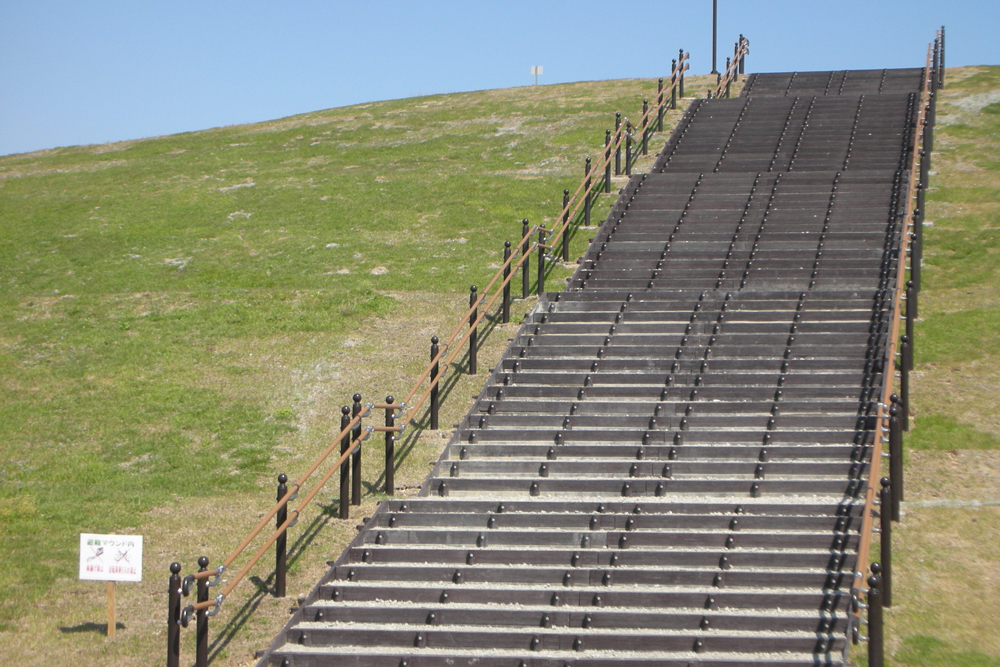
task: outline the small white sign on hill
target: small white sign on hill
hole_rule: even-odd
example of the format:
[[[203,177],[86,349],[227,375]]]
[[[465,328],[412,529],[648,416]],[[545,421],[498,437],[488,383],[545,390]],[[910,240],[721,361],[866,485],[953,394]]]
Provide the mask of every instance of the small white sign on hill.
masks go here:
[[[138,582],[142,581],[142,558],[143,536],[87,534],[80,534],[79,580]]]

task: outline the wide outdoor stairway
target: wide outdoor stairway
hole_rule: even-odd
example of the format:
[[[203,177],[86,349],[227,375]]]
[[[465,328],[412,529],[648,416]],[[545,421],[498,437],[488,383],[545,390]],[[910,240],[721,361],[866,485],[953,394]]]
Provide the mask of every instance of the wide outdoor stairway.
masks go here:
[[[887,280],[897,274],[900,219],[919,70],[751,75],[740,98],[695,101],[646,175],[631,177],[564,293],[545,294],[507,349],[417,497],[386,501],[306,600],[260,665],[555,667],[649,665],[842,665],[844,657],[865,488],[875,431],[876,397],[882,386],[890,316]]]

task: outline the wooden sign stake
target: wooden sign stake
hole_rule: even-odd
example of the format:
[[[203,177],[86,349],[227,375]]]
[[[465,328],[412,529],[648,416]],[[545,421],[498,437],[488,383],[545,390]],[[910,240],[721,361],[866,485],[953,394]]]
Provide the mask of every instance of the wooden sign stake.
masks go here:
[[[114,581],[107,581],[107,606],[108,622],[106,636],[111,639],[115,638],[116,630],[116,587]]]

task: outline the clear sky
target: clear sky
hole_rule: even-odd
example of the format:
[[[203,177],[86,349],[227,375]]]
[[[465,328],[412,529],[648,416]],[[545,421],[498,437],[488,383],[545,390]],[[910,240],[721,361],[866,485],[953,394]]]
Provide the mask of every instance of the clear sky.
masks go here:
[[[711,70],[711,0],[623,2],[521,0],[408,2],[275,1],[83,0],[0,0],[0,154],[159,135],[263,120],[366,101],[531,84],[530,65],[544,66],[540,83],[665,75],[680,46],[691,52],[694,74]],[[806,0],[743,1],[719,0],[719,48],[722,62],[741,31],[751,40],[749,71],[772,71],[920,66],[935,29],[944,23],[947,30],[947,65],[1000,64],[1000,0],[972,0],[888,2],[882,0],[822,2]]]

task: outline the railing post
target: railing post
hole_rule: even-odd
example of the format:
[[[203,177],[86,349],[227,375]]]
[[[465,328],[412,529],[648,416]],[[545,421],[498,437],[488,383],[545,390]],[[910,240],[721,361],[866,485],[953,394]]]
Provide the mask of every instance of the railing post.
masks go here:
[[[677,80],[678,76],[677,71],[677,59],[672,60],[671,81],[671,109],[676,109],[677,95]]]
[[[604,192],[611,192],[611,130],[604,130]]]
[[[629,126],[626,122],[626,130],[625,135],[626,141],[625,164],[625,174],[629,176],[631,175],[632,151],[632,136],[628,131]]]
[[[538,256],[537,260],[538,266],[536,292],[539,297],[543,294],[544,290],[546,248],[544,247],[547,236],[547,231],[543,225],[539,230],[538,241]]]
[[[924,159],[926,160],[928,171],[930,170],[932,163],[933,142],[932,131],[932,126],[928,119],[931,113],[931,102],[925,105],[925,121],[923,131],[923,139]],[[929,95],[933,100],[933,92]]]
[[[591,209],[592,205],[591,194],[592,184],[591,173],[592,165],[591,158],[587,157],[585,161],[585,177],[584,200],[584,226],[590,227],[591,223]],[[569,257],[568,248],[568,243],[569,239],[568,232],[568,224],[564,230],[563,255],[564,261],[568,261]],[[568,210],[567,212],[567,221],[568,219]]]
[[[621,123],[622,117],[620,112],[616,112],[615,117],[615,142],[616,146],[615,151],[615,175],[617,176],[621,174]]]
[[[906,282],[906,289],[905,293],[906,297],[905,314],[906,320],[905,335],[909,338],[911,346],[911,363],[912,359],[915,321],[917,317],[917,299],[916,290],[912,280]]]
[[[522,285],[522,299],[527,299],[529,295],[530,271],[530,257],[529,253],[530,241],[528,237],[529,231],[529,223],[528,219],[523,219],[522,224],[522,235],[523,243],[521,249],[521,255],[524,260],[521,265]]]
[[[903,335],[901,339],[900,352],[901,350],[900,363],[900,406],[902,413],[900,416],[903,431],[909,431],[909,372],[912,367],[912,357],[911,348],[908,336]]]
[[[501,311],[501,320],[504,325],[510,321],[510,307],[511,297],[510,274],[511,276],[510,259],[512,254],[510,241],[505,241],[504,245],[503,258],[504,265],[503,278],[504,282]]]
[[[570,197],[568,189],[564,189],[563,193],[562,210],[562,217],[563,229],[561,234],[562,256],[564,261],[568,261],[569,257],[568,239],[569,235],[569,203]],[[589,169],[589,157],[586,165]]]
[[[168,580],[168,609],[167,632],[167,667],[179,667],[180,637],[181,591],[180,563],[174,562],[169,565],[170,576]]]
[[[439,426],[439,386],[440,368],[439,361],[435,361],[439,354],[439,340],[437,336],[431,338],[430,358],[434,362],[431,370],[430,379],[431,383],[430,398],[430,429],[437,430]]]
[[[360,440],[352,456],[352,499],[351,504],[356,505],[361,505],[362,477],[362,470],[361,466],[362,458],[362,448]],[[352,412],[352,418],[358,416],[361,412],[363,408],[361,403],[362,395],[359,393],[355,393],[352,398],[353,399]],[[351,443],[359,439],[361,435],[362,430],[360,418],[352,430],[351,437]]]
[[[469,306],[471,310],[469,317],[469,325],[470,329],[469,342],[469,357],[468,372],[471,376],[477,374],[477,365],[478,309],[477,305],[478,297],[476,285],[470,286]]]
[[[642,124],[642,142],[641,149],[642,155],[648,155],[648,99],[643,99]]]
[[[394,495],[395,491],[394,482],[394,456],[395,432],[391,430],[395,425],[395,408],[393,407],[394,399],[393,395],[386,395],[385,402],[388,406],[385,411],[385,425],[387,429],[385,433],[385,491],[387,495]]]
[[[944,89],[945,85],[945,26],[942,26],[940,30],[940,50],[939,73],[939,86]]]
[[[727,56],[726,63],[726,84],[725,95],[728,99],[731,95],[730,96],[731,83],[732,79],[730,75],[731,65],[731,58]]]
[[[678,64],[680,68],[679,73],[679,88],[678,95],[682,100],[685,96],[684,89],[684,53],[683,49],[679,49],[679,53]]]
[[[921,273],[922,253],[922,245],[925,191],[922,185],[918,182],[917,187],[917,205],[914,211],[913,220],[913,239],[912,246],[910,250],[910,277],[915,287],[919,290]]]
[[[663,89],[663,85],[664,79],[659,77],[658,81],[657,98],[657,132],[663,132],[663,127],[664,102]]]
[[[878,563],[873,563],[871,567],[872,575],[868,578],[869,590],[867,595],[868,609],[868,667],[884,667],[883,626],[883,601],[881,589],[882,582],[878,573],[882,570]]]
[[[207,607],[196,610],[196,667],[207,667],[208,661],[208,611]],[[197,579],[197,603],[208,601],[208,582],[207,578]],[[210,560],[205,556],[201,556],[198,560],[199,572],[205,572]]]
[[[892,521],[888,514],[891,507],[891,481],[889,477],[882,477],[880,481],[881,487],[879,493],[880,503],[880,553],[882,569],[883,595],[883,604],[887,607],[892,607],[891,564],[891,549]]]
[[[287,537],[287,529],[279,535],[275,543],[275,595],[280,598],[286,596]],[[276,497],[276,501],[280,501],[288,491],[286,483],[288,479],[286,474],[282,473],[277,476],[278,483]],[[276,528],[280,528],[287,519],[287,503],[276,512]]]
[[[894,399],[899,400],[894,393],[891,398],[892,404],[889,409],[889,462],[892,497],[890,517],[894,521],[900,521],[900,502],[902,498],[902,475],[903,471],[902,460],[902,436],[898,414],[899,408]]]
[[[740,52],[738,61],[739,63],[738,67],[738,71],[739,75],[744,75],[744,55]],[[738,49],[742,49],[744,41],[744,36],[740,33],[738,45]]]
[[[939,76],[939,54],[940,52],[939,39],[935,38],[933,43],[932,60],[931,69],[932,67],[932,76],[931,76],[933,84],[932,90],[937,87]]]
[[[342,519],[349,519],[350,493],[350,457],[345,457],[341,464],[340,473],[340,498],[339,517]],[[347,428],[351,420],[350,416],[351,408],[345,405],[341,409],[341,431]],[[349,450],[351,441],[351,435],[349,431],[343,435],[341,442],[341,457]]]

